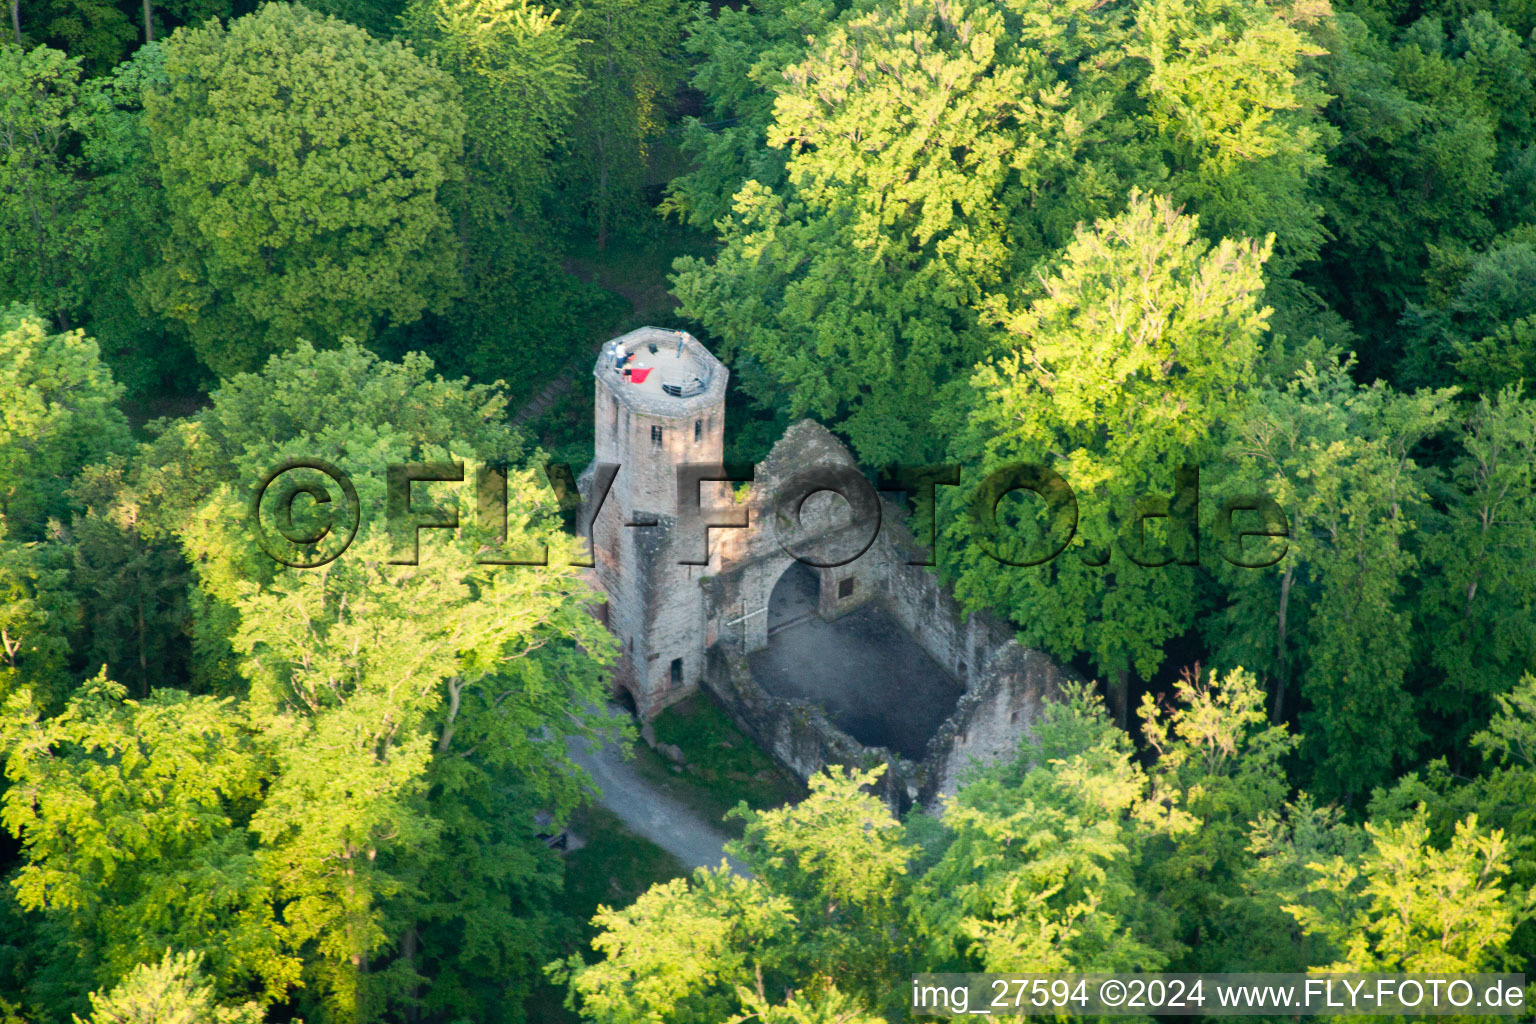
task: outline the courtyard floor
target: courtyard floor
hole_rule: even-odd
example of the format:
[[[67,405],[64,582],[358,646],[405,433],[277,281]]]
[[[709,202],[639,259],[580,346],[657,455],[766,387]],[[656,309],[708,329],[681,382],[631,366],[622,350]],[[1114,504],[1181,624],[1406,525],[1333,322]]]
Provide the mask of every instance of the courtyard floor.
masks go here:
[[[925,757],[927,742],[952,712],[963,690],[885,610],[868,603],[831,623],[812,613],[800,615],[772,631],[768,647],[749,656],[753,676],[767,692],[777,697],[806,700],[823,708],[834,724],[865,746],[884,746],[914,761]]]

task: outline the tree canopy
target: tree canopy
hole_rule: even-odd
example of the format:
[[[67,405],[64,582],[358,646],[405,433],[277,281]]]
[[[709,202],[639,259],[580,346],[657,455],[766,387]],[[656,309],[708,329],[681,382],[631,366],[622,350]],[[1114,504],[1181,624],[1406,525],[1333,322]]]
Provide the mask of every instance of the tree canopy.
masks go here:
[[[366,338],[384,323],[407,324],[440,304],[455,286],[453,238],[440,191],[459,175],[465,123],[453,81],[400,44],[380,42],[354,26],[291,5],[272,3],[226,27],[216,22],[177,33],[165,45],[165,82],[144,93],[144,117],[167,206],[169,231],[147,285],[155,308],[184,327],[203,361],[220,374],[248,370],[301,337],[330,344],[344,336]]]
[[[656,0],[7,0],[0,26],[0,760],[0,1022],[519,1024],[896,1024],[913,1016],[900,979],[928,971],[1502,971],[1536,957],[1536,411],[1536,3],[1526,0],[770,0],[710,5]],[[847,444],[870,477],[955,479],[899,525],[934,540],[933,571],[966,616],[987,616],[1074,679],[1015,720],[978,723],[1008,743],[922,807],[858,750],[790,796],[753,735],[722,740],[679,709],[643,730],[699,747],[637,749],[645,782],[719,814],[729,785],[754,797],[725,822],[731,860],[690,873],[593,803],[580,745],[637,740],[610,705],[616,642],[588,578],[560,462],[590,458],[594,409],[584,382],[599,344],[643,324],[689,330],[730,366],[724,431],[731,459],[759,459],[792,419],[812,416]]]

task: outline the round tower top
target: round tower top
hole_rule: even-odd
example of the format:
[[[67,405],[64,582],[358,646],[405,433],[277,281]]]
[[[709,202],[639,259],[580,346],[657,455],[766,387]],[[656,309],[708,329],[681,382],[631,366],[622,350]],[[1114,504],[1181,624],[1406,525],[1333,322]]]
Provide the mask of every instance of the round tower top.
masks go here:
[[[640,327],[603,345],[593,372],[596,380],[633,411],[650,416],[677,418],[692,416],[703,410],[723,403],[729,372],[705,346],[686,331]]]

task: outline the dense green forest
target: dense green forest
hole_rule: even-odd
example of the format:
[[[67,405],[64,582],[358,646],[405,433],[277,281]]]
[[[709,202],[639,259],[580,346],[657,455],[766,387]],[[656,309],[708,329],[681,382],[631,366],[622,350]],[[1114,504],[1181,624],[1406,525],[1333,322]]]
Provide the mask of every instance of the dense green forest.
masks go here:
[[[722,5],[660,0],[315,0],[9,0],[0,45],[0,864],[0,1023],[592,1021],[601,1024],[874,1024],[912,1019],[904,981],[915,971],[1536,971],[1536,395],[1536,20],[1534,0],[781,0]],[[583,779],[566,739],[628,733],[600,713],[613,653],[543,460],[590,458],[586,370],[601,341],[640,322],[689,327],[732,367],[731,455],[757,458],[793,418],[820,419],[869,467],[963,465],[934,508],[938,574],[966,607],[1010,618],[1022,639],[1096,680],[1053,703],[1011,760],[980,767],[944,806],[893,818],[862,767],[816,779],[801,801],[738,808],[733,853],[746,867],[593,883],[541,838],[583,812]],[[353,474],[365,506],[383,507],[386,462],[510,462],[506,529],[487,528],[458,492],[463,530],[423,533],[419,565],[398,565],[384,521],[365,520],[348,555],[318,570],[285,569],[263,553],[246,512],[261,474],[285,457],[322,458]],[[985,473],[1022,461],[1052,467],[1077,495],[1077,534],[1059,558],[1027,567],[1062,528],[1044,505],[1015,492],[987,532],[970,515]],[[1184,468],[1200,467],[1199,553],[1162,517],[1148,521],[1156,567],[1137,563],[1127,542]],[[1289,536],[1242,538],[1216,511],[1259,493],[1278,502]],[[507,571],[478,556],[541,545],[550,564]]]

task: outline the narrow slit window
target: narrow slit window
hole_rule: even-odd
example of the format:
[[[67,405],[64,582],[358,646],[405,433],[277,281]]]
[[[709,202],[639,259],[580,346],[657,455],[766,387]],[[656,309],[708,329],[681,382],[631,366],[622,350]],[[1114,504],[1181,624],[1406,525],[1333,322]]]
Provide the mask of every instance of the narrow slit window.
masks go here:
[[[671,660],[669,673],[670,683],[673,686],[681,685],[683,677],[683,662],[681,658],[675,658]]]
[[[659,450],[662,446],[663,435],[662,428],[657,425],[652,425],[650,429],[651,437],[651,441],[653,448]]]
[[[694,426],[694,439],[695,443],[699,443],[702,438],[702,420],[696,420]]]

